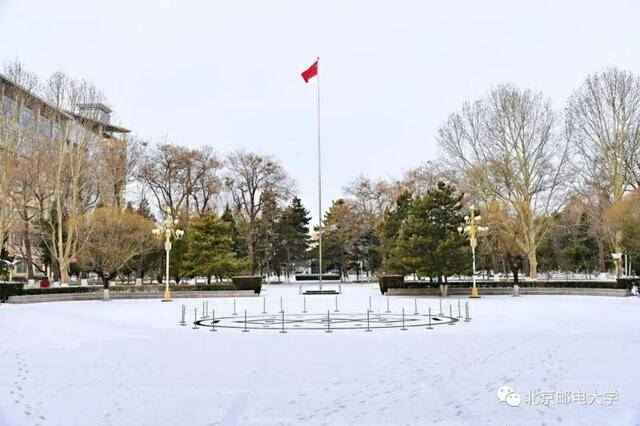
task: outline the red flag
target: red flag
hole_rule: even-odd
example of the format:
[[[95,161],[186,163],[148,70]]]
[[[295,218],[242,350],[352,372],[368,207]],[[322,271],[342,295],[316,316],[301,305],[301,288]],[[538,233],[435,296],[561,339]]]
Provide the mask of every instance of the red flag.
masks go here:
[[[317,76],[318,72],[318,61],[316,61],[306,70],[301,74],[303,79],[304,79],[305,83],[308,83],[309,80],[314,77]]]

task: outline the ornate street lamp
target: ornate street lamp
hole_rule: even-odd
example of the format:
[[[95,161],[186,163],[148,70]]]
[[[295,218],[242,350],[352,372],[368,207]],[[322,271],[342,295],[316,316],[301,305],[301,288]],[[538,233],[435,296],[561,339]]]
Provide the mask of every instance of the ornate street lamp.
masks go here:
[[[19,259],[17,260],[11,261],[4,259],[1,260],[7,265],[9,274],[9,282],[12,282],[13,274],[13,270],[14,270],[16,266],[20,261]]]
[[[465,222],[464,227],[461,226],[457,228],[459,233],[462,235],[466,235],[469,239],[472,252],[473,285],[470,297],[473,298],[480,298],[476,285],[476,273],[475,250],[477,246],[477,239],[479,234],[489,231],[489,227],[481,226],[477,223],[481,220],[481,216],[475,214],[475,208],[472,204],[470,207],[470,214],[464,217]]]
[[[164,295],[162,302],[167,302],[172,301],[169,288],[169,275],[170,253],[172,246],[172,239],[179,239],[183,237],[184,231],[177,228],[178,220],[169,218],[161,223],[161,225],[157,228],[152,230],[153,235],[160,238],[164,238],[164,246],[166,254],[166,267],[165,271],[166,279],[166,283]]]

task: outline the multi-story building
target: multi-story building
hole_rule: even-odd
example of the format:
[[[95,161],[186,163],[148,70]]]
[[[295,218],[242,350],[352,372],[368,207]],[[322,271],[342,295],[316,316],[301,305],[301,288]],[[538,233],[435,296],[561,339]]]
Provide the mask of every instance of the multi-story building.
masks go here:
[[[126,177],[126,167],[127,137],[129,130],[111,123],[111,109],[102,103],[96,102],[79,103],[71,110],[60,108],[0,73],[0,128],[0,149],[5,149],[5,144],[2,139],[10,130],[30,130],[23,133],[30,143],[38,143],[37,140],[53,140],[67,138],[70,145],[74,144],[73,138],[81,133],[87,137],[94,138],[96,149],[93,154],[92,165],[95,164],[97,187],[95,191],[100,205],[121,206]],[[42,275],[44,268],[41,250],[42,245],[39,235],[31,229],[29,209],[43,208],[36,205],[31,206],[27,204],[14,216],[7,236],[6,247],[10,255],[19,260],[15,270],[15,276]]]

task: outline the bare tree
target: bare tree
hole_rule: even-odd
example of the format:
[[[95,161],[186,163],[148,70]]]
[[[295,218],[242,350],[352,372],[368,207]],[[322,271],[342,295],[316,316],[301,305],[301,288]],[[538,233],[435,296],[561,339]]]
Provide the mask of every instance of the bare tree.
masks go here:
[[[87,240],[80,254],[80,263],[83,268],[95,272],[102,278],[105,292],[105,298],[108,298],[109,281],[116,277],[118,273],[122,271],[124,267],[136,257],[157,250],[159,245],[158,241],[152,234],[154,223],[137,214],[114,208],[99,208],[88,216],[81,233]]]
[[[277,201],[287,201],[292,192],[293,182],[289,179],[284,170],[277,161],[270,157],[242,151],[238,151],[228,155],[226,164],[228,172],[225,182],[227,188],[233,201],[236,211],[246,226],[246,239],[249,262],[249,270],[252,275],[255,271],[257,221],[261,214],[264,204],[270,197],[274,197]]]
[[[28,151],[28,146],[38,134],[36,115],[34,111],[34,103],[30,91],[38,91],[39,83],[37,76],[25,69],[18,60],[5,65],[4,73],[14,86],[5,85],[0,79],[0,248],[3,244],[8,232],[17,217],[23,220],[23,229],[28,229],[28,219],[25,215],[25,207],[28,200],[25,193],[23,174],[26,166],[25,158]],[[22,202],[16,204],[17,198]],[[18,193],[22,193],[21,197],[17,197]]]
[[[54,73],[47,82],[44,92],[49,100],[57,109],[57,113],[52,115],[51,132],[48,139],[52,146],[52,157],[49,165],[52,169],[52,177],[49,183],[51,188],[51,206],[43,218],[47,236],[44,240],[47,244],[59,272],[61,282],[68,282],[68,267],[82,248],[82,242],[79,231],[83,224],[84,215],[94,207],[98,197],[98,182],[97,169],[91,161],[99,155],[102,126],[98,117],[85,116],[80,118],[74,112],[78,104],[104,103],[104,96],[89,82],[75,80],[61,73]]]
[[[615,228],[608,225],[606,212],[610,206],[621,201],[626,192],[640,186],[640,78],[629,72],[612,67],[595,74],[587,76],[581,87],[570,97],[566,111],[566,129],[573,148],[573,171],[581,178],[575,188],[584,196],[592,199],[598,207],[590,210],[600,231],[598,235],[600,239],[607,240],[615,252],[622,252],[622,237],[620,233],[607,231]],[[600,247],[601,268],[604,268],[604,255]]]
[[[141,156],[144,142],[136,137],[118,139],[103,139],[101,146],[95,159],[98,167],[98,171],[100,196],[100,204],[104,207],[115,207],[120,209],[124,207],[123,202],[123,198],[126,187],[137,175],[137,169]]]
[[[563,202],[563,187],[567,158],[567,141],[554,133],[555,115],[549,102],[542,94],[509,86],[498,86],[485,97],[473,103],[466,103],[461,112],[453,114],[439,131],[439,143],[446,153],[450,165],[461,173],[464,183],[462,189],[488,202],[492,200],[506,201],[519,226],[519,232],[513,237],[528,259],[530,277],[537,277],[536,251],[548,228],[550,214],[560,208]]]
[[[214,210],[222,188],[222,183],[219,174],[221,164],[213,150],[207,147],[200,149],[190,149],[176,145],[165,143],[154,147],[151,151],[142,161],[139,172],[139,179],[153,194],[160,212],[165,216],[177,217],[182,215],[185,222],[188,222],[189,216],[194,212],[199,216],[206,212]]]

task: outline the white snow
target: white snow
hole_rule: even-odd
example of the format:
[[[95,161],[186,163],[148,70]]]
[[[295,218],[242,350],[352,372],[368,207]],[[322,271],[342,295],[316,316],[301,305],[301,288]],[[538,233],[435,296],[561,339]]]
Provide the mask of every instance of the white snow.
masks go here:
[[[337,330],[333,333],[290,329],[286,335],[273,330],[253,330],[246,334],[237,329],[220,329],[217,333],[178,326],[181,303],[188,305],[187,319],[191,321],[194,307],[201,307],[202,299],[185,299],[163,304],[156,300],[69,302],[0,306],[0,425],[222,425],[321,424],[331,425],[518,424],[606,424],[617,425],[640,424],[640,299],[566,296],[485,297],[470,302],[472,321],[428,330],[421,328],[374,330]],[[346,284],[339,299],[341,312],[365,313],[371,295],[374,311],[387,309],[376,285]],[[554,393],[566,391],[600,395],[599,402],[538,405],[528,403],[526,393],[537,390]],[[285,312],[300,312],[303,308],[297,285],[275,285],[266,287],[267,308],[271,314],[279,310],[279,297],[283,296]],[[307,296],[307,309],[318,314],[334,308],[333,296]],[[511,407],[497,399],[497,389],[506,384],[523,398],[519,407]],[[262,297],[237,299],[238,312],[261,313]],[[391,297],[391,310],[413,312],[414,298]],[[232,313],[232,299],[208,299],[218,316]],[[437,298],[419,298],[420,311],[438,307]],[[602,395],[615,390],[620,396],[609,405]],[[444,300],[445,306],[457,305],[456,298]]]

